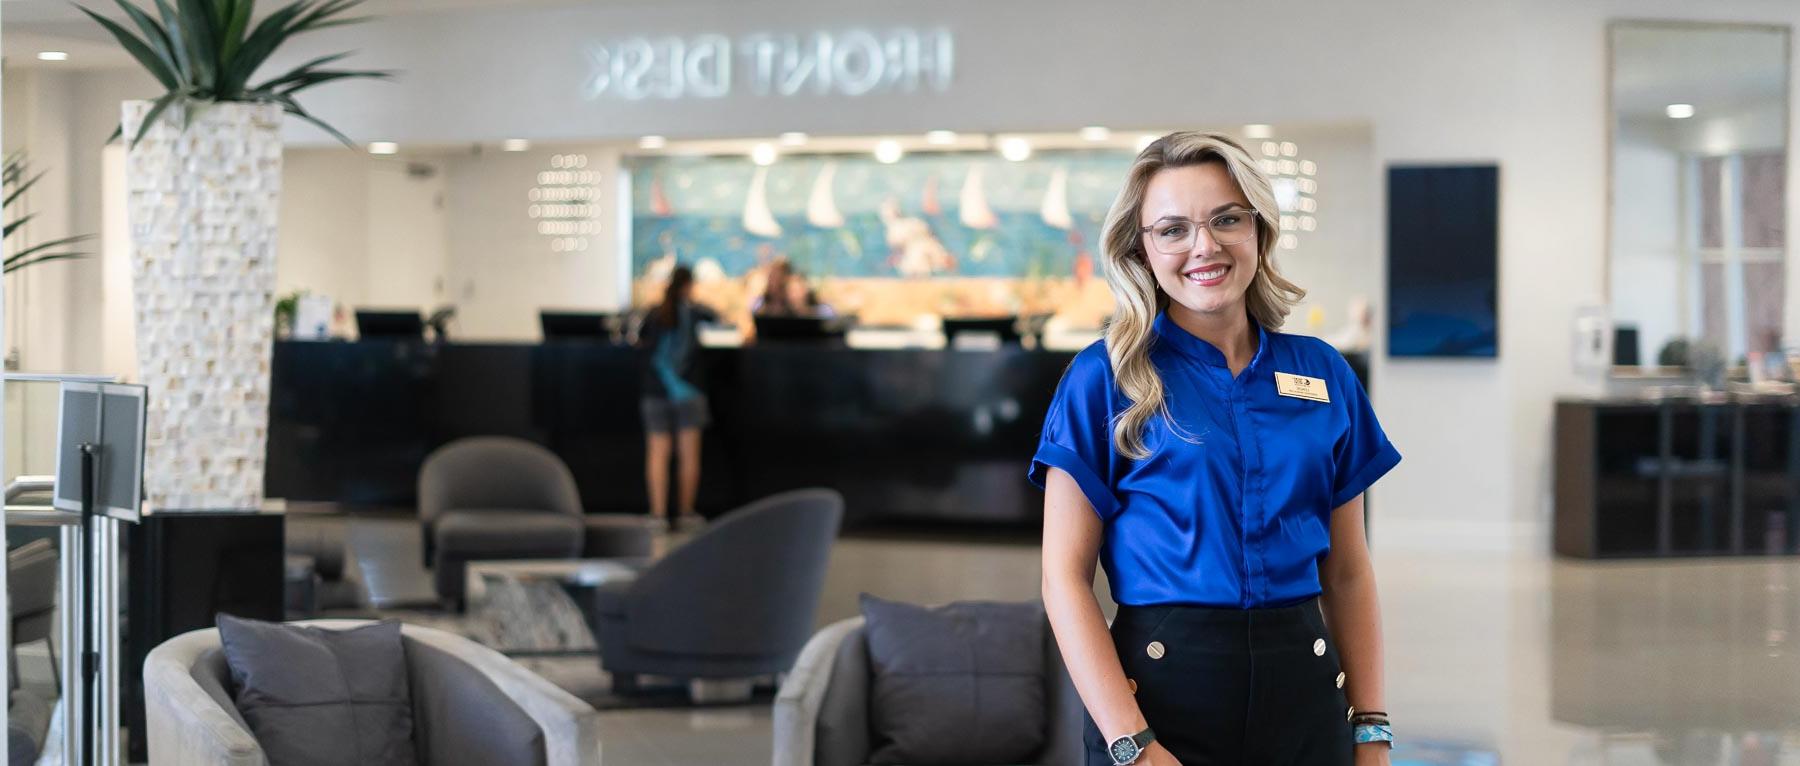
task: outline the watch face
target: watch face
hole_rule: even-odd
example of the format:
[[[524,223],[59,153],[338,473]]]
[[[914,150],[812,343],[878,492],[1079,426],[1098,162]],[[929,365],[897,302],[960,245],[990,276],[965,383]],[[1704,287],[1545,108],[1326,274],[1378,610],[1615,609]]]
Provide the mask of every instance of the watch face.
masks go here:
[[[1110,754],[1115,764],[1127,764],[1133,762],[1140,754],[1140,748],[1133,738],[1128,736],[1117,739],[1110,744]]]

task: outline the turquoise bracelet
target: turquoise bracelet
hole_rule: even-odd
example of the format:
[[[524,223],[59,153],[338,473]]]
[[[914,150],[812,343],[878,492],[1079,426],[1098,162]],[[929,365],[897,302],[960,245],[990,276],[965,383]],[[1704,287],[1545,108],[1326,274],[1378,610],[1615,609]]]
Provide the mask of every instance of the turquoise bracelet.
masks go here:
[[[1354,731],[1356,744],[1361,744],[1379,742],[1386,742],[1391,744],[1394,740],[1394,736],[1390,727],[1386,725],[1370,724],[1362,724],[1355,727]]]

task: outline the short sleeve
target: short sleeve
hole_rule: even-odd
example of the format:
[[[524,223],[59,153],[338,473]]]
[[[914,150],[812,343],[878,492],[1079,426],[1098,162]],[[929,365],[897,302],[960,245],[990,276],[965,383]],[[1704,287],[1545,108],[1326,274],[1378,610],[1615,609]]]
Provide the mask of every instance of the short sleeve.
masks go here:
[[[1110,364],[1102,343],[1096,343],[1076,356],[1060,383],[1046,415],[1038,447],[1027,474],[1032,484],[1045,488],[1050,467],[1060,469],[1072,476],[1103,522],[1118,514],[1119,505],[1110,480],[1112,459],[1111,426],[1115,396]]]
[[[1347,415],[1347,426],[1334,445],[1334,461],[1335,467],[1331,505],[1333,510],[1356,498],[1399,463],[1402,457],[1383,431],[1362,385],[1348,364],[1335,349],[1329,349],[1337,360],[1337,388]]]

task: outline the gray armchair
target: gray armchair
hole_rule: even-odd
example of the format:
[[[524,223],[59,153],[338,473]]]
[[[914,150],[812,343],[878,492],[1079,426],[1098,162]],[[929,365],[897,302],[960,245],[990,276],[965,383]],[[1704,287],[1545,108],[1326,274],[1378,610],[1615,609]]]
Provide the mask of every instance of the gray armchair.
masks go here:
[[[601,756],[598,714],[587,704],[494,651],[446,632],[407,624],[402,629],[414,716],[414,740],[422,765],[501,764],[557,766],[598,766]],[[147,657],[144,671],[149,759],[151,766],[263,766],[268,761],[228,692],[231,681],[217,629],[206,629],[182,634],[158,646]],[[361,621],[323,620],[304,623],[334,630],[369,624]]]
[[[836,491],[813,488],[776,495],[727,514],[630,581],[603,584],[592,591],[588,615],[600,648],[601,665],[612,674],[615,690],[630,691],[641,673],[684,679],[751,679],[787,671],[811,632],[829,558],[843,514],[843,499]]]
[[[878,743],[873,742],[870,718],[871,665],[861,616],[836,622],[819,631],[804,648],[779,691],[774,704],[774,735],[773,766],[863,766]],[[1052,633],[1046,630],[1045,667],[1049,720],[1045,721],[1045,746],[1031,763],[1037,766],[1081,766],[1085,759],[1083,740],[1085,717],[1084,707],[1068,675]]]
[[[574,557],[581,553],[584,539],[583,510],[573,474],[554,453],[529,441],[508,437],[476,437],[457,440],[436,450],[425,461],[418,480],[419,513],[424,541],[426,565],[434,568],[435,588],[441,599],[460,605],[464,594],[466,562],[476,560]]]

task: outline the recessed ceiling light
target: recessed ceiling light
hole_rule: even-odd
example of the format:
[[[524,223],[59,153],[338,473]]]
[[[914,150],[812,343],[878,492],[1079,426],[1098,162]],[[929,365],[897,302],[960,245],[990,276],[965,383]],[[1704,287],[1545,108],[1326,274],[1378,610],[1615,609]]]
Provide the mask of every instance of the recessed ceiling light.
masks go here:
[[[806,144],[808,140],[808,135],[803,132],[785,132],[779,135],[779,142],[785,146],[800,146]]]
[[[1141,134],[1136,141],[1136,149],[1141,152],[1161,137],[1153,134]]]
[[[1672,119],[1684,119],[1691,118],[1695,113],[1695,108],[1692,104],[1680,103],[1667,105],[1666,110],[1667,116]]]
[[[69,56],[67,52],[59,51],[42,51],[37,54],[38,59],[44,61],[67,61]]]
[[[1269,138],[1273,135],[1272,126],[1267,124],[1248,124],[1244,126],[1244,136],[1248,139],[1265,139]]]
[[[657,135],[648,135],[641,138],[638,143],[639,148],[652,150],[665,148],[666,144],[666,140],[663,136]]]
[[[926,138],[927,142],[933,145],[946,145],[955,143],[957,139],[957,135],[954,131],[944,130],[933,130],[926,133]]]
[[[1110,129],[1100,126],[1090,126],[1082,128],[1079,132],[1080,137],[1086,141],[1095,142],[1107,141],[1111,136]]]
[[[368,150],[370,154],[377,155],[392,155],[397,153],[398,147],[396,143],[383,141],[376,141],[368,143]]]
[[[1002,139],[1000,146],[1000,153],[1005,159],[1016,162],[1028,159],[1032,153],[1032,146],[1026,139],[1017,137]]]
[[[777,151],[773,145],[766,143],[759,143],[753,149],[751,153],[751,158],[757,165],[766,166],[773,164],[777,157]]]
[[[510,152],[521,152],[528,151],[531,146],[531,142],[526,139],[508,139],[503,142],[502,147],[503,151]]]
[[[877,143],[874,150],[874,156],[880,163],[891,164],[900,160],[904,153],[902,148],[898,142],[893,140],[882,140]]]

